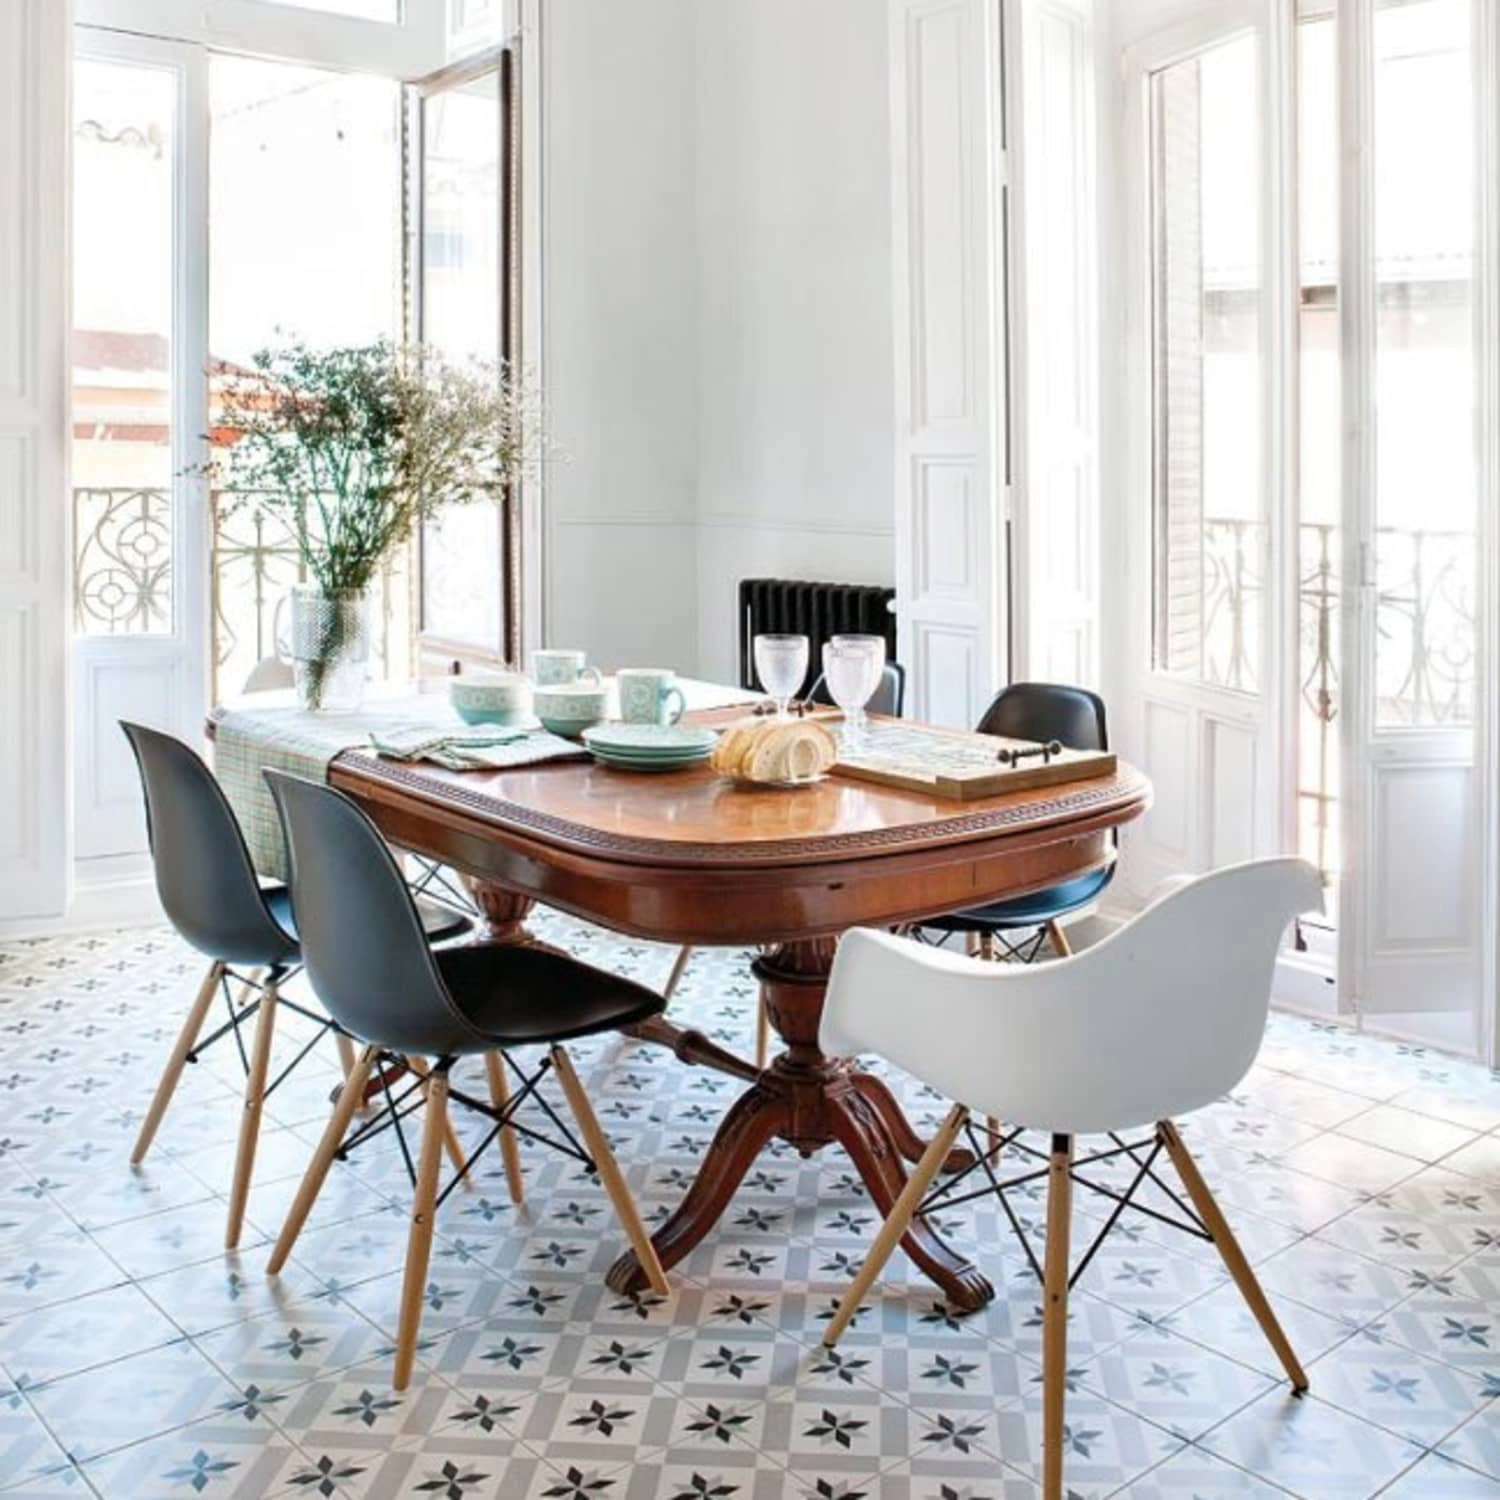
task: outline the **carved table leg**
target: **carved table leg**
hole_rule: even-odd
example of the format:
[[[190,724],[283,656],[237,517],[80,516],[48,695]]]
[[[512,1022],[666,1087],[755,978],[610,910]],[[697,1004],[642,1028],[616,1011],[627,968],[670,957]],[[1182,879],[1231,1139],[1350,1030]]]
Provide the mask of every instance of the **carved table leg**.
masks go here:
[[[495,883],[466,875],[464,880],[477,907],[484,918],[487,930],[479,935],[479,941],[494,944],[520,944],[533,942],[534,938],[525,924],[535,902],[530,898]]]
[[[888,1211],[905,1181],[901,1146],[917,1139],[889,1090],[873,1089],[850,1061],[827,1056],[819,1049],[818,1031],[836,939],[825,938],[781,945],[758,958],[754,970],[764,986],[769,1018],[786,1048],[726,1115],[685,1199],[652,1237],[664,1268],[679,1262],[713,1228],[763,1145],[777,1135],[807,1155],[835,1142],[844,1146],[882,1212]],[[952,1250],[926,1221],[917,1220],[903,1243],[941,1290],[950,1307],[968,1312],[992,1298],[993,1287],[961,1256]],[[633,1254],[627,1253],[609,1270],[608,1284],[620,1294],[642,1290],[646,1280]]]
[[[882,1216],[888,1216],[906,1182],[906,1172],[888,1126],[862,1090],[854,1087],[833,1101],[836,1136],[853,1161]],[[913,1218],[901,1242],[908,1255],[942,1289],[950,1307],[967,1312],[987,1304],[995,1294],[992,1285],[972,1263],[953,1249],[920,1213]]]
[[[883,1079],[873,1074],[860,1070],[853,1073],[852,1082],[883,1120],[901,1156],[911,1163],[920,1162],[928,1144],[912,1126],[895,1096]],[[963,1171],[974,1163],[974,1152],[961,1146],[951,1151],[945,1159],[941,1170],[947,1172]]]

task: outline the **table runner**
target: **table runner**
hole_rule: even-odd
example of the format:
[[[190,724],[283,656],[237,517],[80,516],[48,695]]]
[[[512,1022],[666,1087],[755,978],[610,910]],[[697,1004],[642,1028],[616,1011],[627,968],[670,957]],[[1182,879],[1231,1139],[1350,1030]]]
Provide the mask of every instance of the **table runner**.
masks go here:
[[[280,824],[261,770],[269,768],[320,781],[326,780],[330,763],[345,750],[370,746],[372,737],[391,744],[412,743],[448,730],[455,736],[491,737],[496,726],[466,726],[452,708],[444,691],[371,699],[356,713],[340,715],[310,712],[286,701],[282,694],[250,695],[215,713],[214,770],[240,823],[255,869],[264,877],[284,881],[288,870]],[[587,753],[578,745],[538,729],[522,739],[485,748],[485,769],[581,757]],[[690,679],[678,679],[690,712],[758,701],[762,695],[749,690]]]
[[[539,729],[507,743],[496,744],[487,726],[468,726],[455,714],[444,695],[426,694],[369,704],[353,714],[333,716],[284,705],[223,710],[215,719],[214,771],[240,823],[255,869],[264,877],[284,881],[288,867],[280,824],[262,770],[269,768],[316,780],[327,780],[328,766],[342,751],[371,745],[372,736],[394,744],[432,739],[436,734],[486,740],[485,768],[524,765],[587,754],[578,745]]]

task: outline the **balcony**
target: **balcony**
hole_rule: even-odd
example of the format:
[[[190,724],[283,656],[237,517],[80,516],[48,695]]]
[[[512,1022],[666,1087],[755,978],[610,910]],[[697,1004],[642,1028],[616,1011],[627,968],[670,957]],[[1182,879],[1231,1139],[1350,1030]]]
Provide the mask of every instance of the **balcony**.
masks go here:
[[[1382,729],[1460,727],[1472,723],[1474,707],[1475,623],[1474,539],[1470,532],[1385,527],[1376,531],[1375,724]],[[1336,525],[1309,523],[1299,527],[1299,819],[1302,852],[1330,879],[1338,870],[1337,820],[1339,757],[1335,721],[1339,712],[1341,533]],[[1210,519],[1203,523],[1203,680],[1248,694],[1259,691],[1263,524],[1246,520]]]
[[[82,635],[168,634],[174,628],[172,491],[162,488],[81,486],[74,489],[75,581],[75,629]],[[279,605],[292,584],[305,579],[294,538],[284,522],[250,501],[230,505],[216,494],[212,498],[211,613],[211,695],[214,700],[237,693],[257,663],[275,655]],[[409,572],[403,552],[386,565],[375,588],[372,674],[380,678],[405,676],[410,666],[411,606]]]

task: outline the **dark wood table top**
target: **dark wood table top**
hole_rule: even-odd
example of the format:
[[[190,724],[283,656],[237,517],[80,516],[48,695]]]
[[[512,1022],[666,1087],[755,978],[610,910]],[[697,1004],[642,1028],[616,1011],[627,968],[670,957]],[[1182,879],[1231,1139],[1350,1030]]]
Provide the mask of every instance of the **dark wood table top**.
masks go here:
[[[1018,894],[1097,867],[1114,855],[1109,831],[1141,814],[1150,803],[1149,781],[1123,762],[1112,776],[962,803],[833,776],[814,786],[790,790],[741,787],[704,767],[673,773],[629,773],[581,760],[492,772],[450,772],[429,764],[384,761],[365,751],[349,751],[334,761],[329,780],[361,801],[396,843],[444,859],[458,868],[637,935],[678,941],[737,942],[837,931],[860,922],[894,922]],[[722,897],[754,891],[759,910],[740,921],[729,910],[704,911]],[[736,717],[732,712],[692,716],[707,724]]]

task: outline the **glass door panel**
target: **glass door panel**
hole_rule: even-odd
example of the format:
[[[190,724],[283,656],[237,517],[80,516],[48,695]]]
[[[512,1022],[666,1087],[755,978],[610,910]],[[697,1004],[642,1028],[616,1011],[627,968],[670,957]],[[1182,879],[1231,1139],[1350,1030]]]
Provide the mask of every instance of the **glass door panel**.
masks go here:
[[[1377,730],[1471,726],[1474,718],[1476,546],[1475,339],[1474,304],[1475,215],[1472,0],[1406,0],[1378,5],[1374,19],[1375,521],[1377,609],[1374,636],[1374,719]]]
[[[172,69],[81,57],[74,71],[72,468],[75,547],[75,623],[80,635],[162,635],[173,630],[173,484],[177,467],[173,443],[174,225],[178,79]]]
[[[1261,300],[1258,197],[1260,104],[1257,37],[1247,31],[1157,70],[1151,76],[1154,401],[1154,664],[1157,671],[1194,683],[1245,693],[1259,692],[1262,674],[1264,507],[1260,435]]]
[[[400,338],[402,201],[400,173],[400,85],[391,80],[241,56],[215,55],[210,59],[209,334],[212,370],[220,376],[247,366],[258,349],[297,338],[318,349]],[[298,552],[286,522],[235,496],[214,496],[213,652],[216,697],[239,692],[256,666],[275,654],[276,609],[299,574]],[[391,558],[373,587],[377,676],[404,678],[410,670],[410,587],[406,550]]]
[[[454,362],[475,359],[498,363],[503,355],[504,312],[502,242],[504,117],[499,66],[477,77],[424,97],[421,103],[420,335],[423,342]],[[481,503],[451,506],[424,528],[422,543],[422,627],[424,635],[494,653],[504,649],[504,589],[502,518],[499,506]]]

